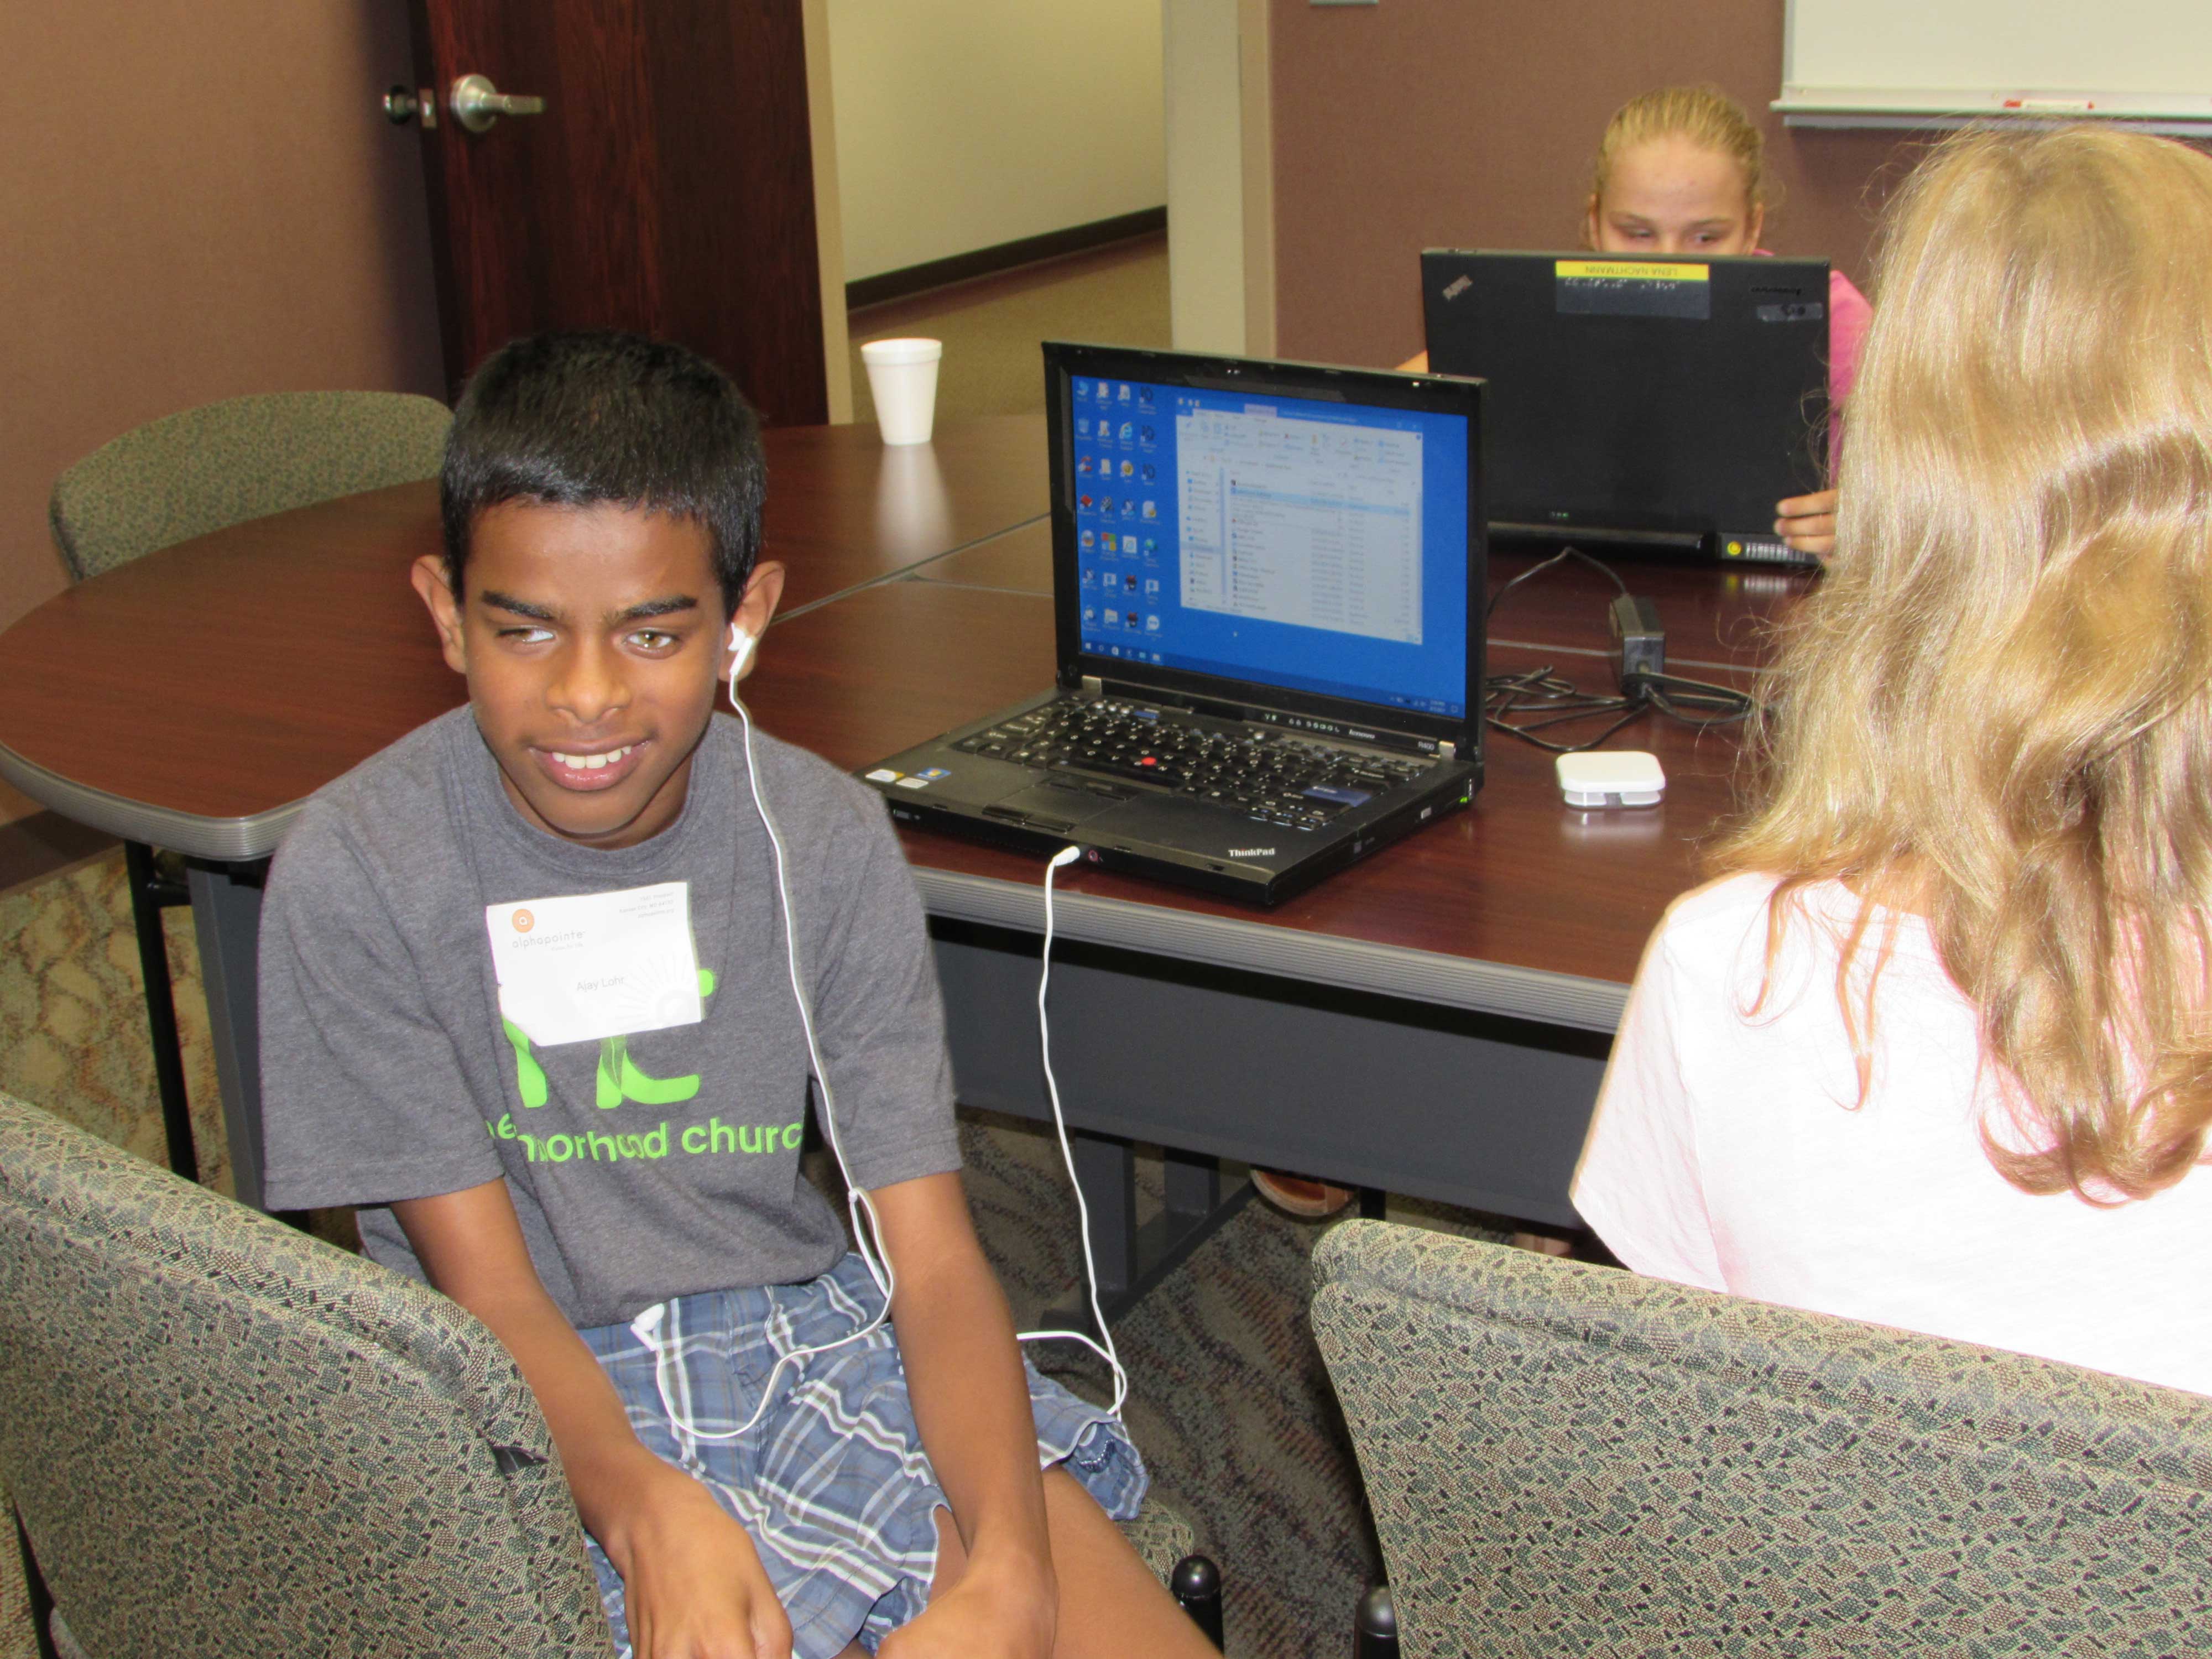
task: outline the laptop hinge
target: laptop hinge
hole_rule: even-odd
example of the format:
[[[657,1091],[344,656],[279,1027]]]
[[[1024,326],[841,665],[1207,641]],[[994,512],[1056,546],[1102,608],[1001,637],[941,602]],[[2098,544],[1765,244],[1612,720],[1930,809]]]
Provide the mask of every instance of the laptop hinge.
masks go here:
[[[1092,696],[1103,696],[1103,682],[1099,677],[1085,675],[1079,678],[1078,688],[1081,692]]]
[[[1438,750],[1441,759],[1449,762],[1456,760],[1456,744],[1451,740],[1446,739],[1439,741]]]

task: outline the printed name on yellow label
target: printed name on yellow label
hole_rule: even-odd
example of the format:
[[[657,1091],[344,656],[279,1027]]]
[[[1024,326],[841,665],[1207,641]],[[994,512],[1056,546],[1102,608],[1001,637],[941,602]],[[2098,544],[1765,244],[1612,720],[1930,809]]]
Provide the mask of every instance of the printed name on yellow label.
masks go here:
[[[1555,278],[1562,280],[1585,279],[1697,283],[1710,282],[1710,266],[1703,264],[1646,263],[1612,260],[1561,260],[1555,261]]]

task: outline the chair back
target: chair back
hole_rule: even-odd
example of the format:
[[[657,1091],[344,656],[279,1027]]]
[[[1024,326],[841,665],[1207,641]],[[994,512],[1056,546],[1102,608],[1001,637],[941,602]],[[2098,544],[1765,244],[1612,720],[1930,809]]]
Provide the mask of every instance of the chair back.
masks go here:
[[[1717,1654],[1817,1656],[2165,1653],[2202,1649],[2212,1618],[2212,1399],[1995,1350],[1726,1297],[1527,1252],[1379,1223],[1348,1222],[1316,1248],[1313,1324],[1358,1452],[1407,1656]]]
[[[391,392],[322,392],[255,395],[228,399],[158,419],[118,437],[62,473],[49,503],[52,533],[75,579],[82,580],[161,548],[252,519],[358,492],[434,476],[439,471],[451,411],[431,398]]]
[[[0,1094],[0,1468],[69,1633],[91,1659],[134,1655],[607,1655],[612,1648],[576,1514],[542,1415],[512,1360],[483,1325],[431,1290],[222,1198]]]

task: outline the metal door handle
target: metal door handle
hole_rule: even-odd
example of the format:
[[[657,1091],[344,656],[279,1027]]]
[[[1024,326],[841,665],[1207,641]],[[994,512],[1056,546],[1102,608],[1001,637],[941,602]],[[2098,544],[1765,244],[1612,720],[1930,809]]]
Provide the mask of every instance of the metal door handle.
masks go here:
[[[454,118],[467,131],[479,133],[489,130],[501,115],[519,116],[543,113],[545,105],[542,97],[500,94],[488,76],[473,73],[459,77],[453,84],[449,96],[449,108]]]

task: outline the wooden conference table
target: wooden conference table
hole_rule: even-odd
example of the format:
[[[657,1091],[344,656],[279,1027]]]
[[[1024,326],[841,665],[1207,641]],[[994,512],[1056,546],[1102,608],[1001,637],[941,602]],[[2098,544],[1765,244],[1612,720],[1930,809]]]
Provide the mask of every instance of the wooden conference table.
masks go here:
[[[1132,1210],[1124,1139],[1170,1147],[1170,1206],[1190,1215],[1212,1199],[1206,1159],[1224,1155],[1559,1224],[1574,1223],[1565,1186],[1642,943],[1668,900],[1696,880],[1695,843],[1727,805],[1736,740],[1648,717],[1615,742],[1656,750],[1670,777],[1666,804],[1646,812],[1577,812],[1562,805],[1547,754],[1494,732],[1474,805],[1267,914],[1076,866],[1060,879],[1054,988],[1054,1065],[1114,1258]],[[154,554],[57,596],[0,637],[0,776],[71,818],[186,854],[240,1196],[259,1199],[259,1146],[253,972],[262,867],[306,794],[462,697],[405,579],[412,559],[438,546],[434,485],[404,485],[252,522]],[[1054,672],[1042,417],[947,422],[927,447],[886,451],[869,426],[771,431],[766,550],[791,566],[787,598],[747,693],[763,727],[854,769],[1047,686]],[[1045,1115],[1033,1004],[1042,912],[1039,860],[905,831],[936,940],[961,1099],[977,1107]],[[1737,680],[1760,656],[1764,620],[1801,588],[1800,577],[1644,564],[1620,567],[1659,604],[1676,671]],[[1605,582],[1593,572],[1565,567],[1515,590],[1493,619],[1492,672],[1551,665],[1589,688],[1606,685]],[[1493,585],[1529,561],[1494,559]]]

